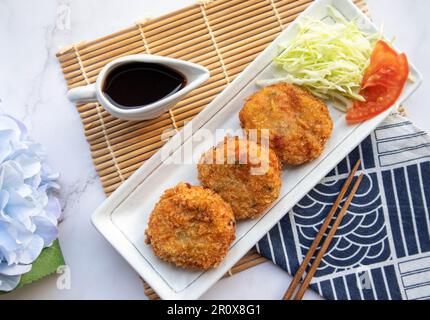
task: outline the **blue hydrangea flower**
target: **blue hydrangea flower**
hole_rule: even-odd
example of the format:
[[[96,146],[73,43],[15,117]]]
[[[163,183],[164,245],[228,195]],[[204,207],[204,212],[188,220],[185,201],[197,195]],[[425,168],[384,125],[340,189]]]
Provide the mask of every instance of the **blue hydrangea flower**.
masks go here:
[[[60,188],[56,182],[58,175],[52,173],[44,161],[44,155],[40,145],[34,143],[28,139],[26,128],[22,123],[11,117],[0,114],[0,291],[11,291],[18,285],[21,275],[30,271],[33,263],[38,257],[43,249],[52,245],[58,234],[57,226],[61,215],[61,207],[54,192]]]

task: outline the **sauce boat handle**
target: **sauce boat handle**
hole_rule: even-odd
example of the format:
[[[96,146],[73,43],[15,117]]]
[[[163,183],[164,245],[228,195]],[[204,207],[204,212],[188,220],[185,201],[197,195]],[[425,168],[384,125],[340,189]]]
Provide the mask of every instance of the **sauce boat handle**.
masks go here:
[[[92,102],[97,101],[96,86],[95,84],[90,84],[90,85],[74,88],[68,91],[67,96],[70,101],[75,103],[80,102]]]

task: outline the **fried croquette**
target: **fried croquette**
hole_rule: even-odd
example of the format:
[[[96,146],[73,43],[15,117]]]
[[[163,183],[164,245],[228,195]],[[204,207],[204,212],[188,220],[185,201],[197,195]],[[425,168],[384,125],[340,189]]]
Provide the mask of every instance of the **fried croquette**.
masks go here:
[[[204,186],[210,188],[221,196],[225,201],[231,205],[236,220],[240,220],[250,218],[255,218],[263,213],[265,209],[279,197],[281,186],[281,172],[280,163],[275,153],[268,148],[263,147],[252,141],[243,138],[233,137],[235,138],[228,137],[216,147],[206,152],[202,157],[198,165],[198,173],[199,179]]]
[[[270,147],[275,151],[281,162],[287,165],[300,165],[311,161],[319,157],[332,133],[333,127],[333,123],[327,107],[324,102],[305,90],[294,85],[283,83],[279,83],[265,88],[248,98],[239,116],[242,127],[246,130],[254,129],[259,130],[266,129],[270,130]]]
[[[218,266],[226,255],[232,242],[235,238],[235,220],[231,207],[218,195],[212,191],[203,187],[191,186],[190,184],[180,183],[176,187],[166,190],[157,204],[151,214],[146,232],[146,243],[151,245],[156,256],[179,267],[190,269],[209,269]]]

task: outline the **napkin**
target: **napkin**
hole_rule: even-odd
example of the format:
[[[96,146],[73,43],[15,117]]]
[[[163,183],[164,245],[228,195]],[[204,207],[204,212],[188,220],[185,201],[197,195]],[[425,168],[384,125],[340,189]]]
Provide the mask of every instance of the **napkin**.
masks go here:
[[[311,288],[327,299],[334,300],[401,300],[430,299],[430,137],[401,115],[392,115],[308,194],[258,243],[256,250],[292,275],[295,274],[355,163],[360,159],[365,177],[345,217],[319,267],[311,283]]]

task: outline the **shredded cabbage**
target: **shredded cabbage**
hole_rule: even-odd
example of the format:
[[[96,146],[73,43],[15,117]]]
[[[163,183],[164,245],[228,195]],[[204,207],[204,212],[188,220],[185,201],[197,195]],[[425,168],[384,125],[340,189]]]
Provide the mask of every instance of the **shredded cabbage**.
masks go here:
[[[258,85],[265,86],[281,82],[286,82],[305,87],[315,95],[323,99],[328,99],[341,102],[341,108],[344,112],[351,99],[365,101],[359,93],[364,72],[369,64],[376,40],[379,38],[379,34],[369,35],[361,31],[355,21],[347,21],[334,7],[327,7],[334,23],[330,23],[319,20],[308,20],[300,26],[299,34],[288,44],[281,46],[282,52],[274,61],[278,67],[274,79],[258,81]]]

